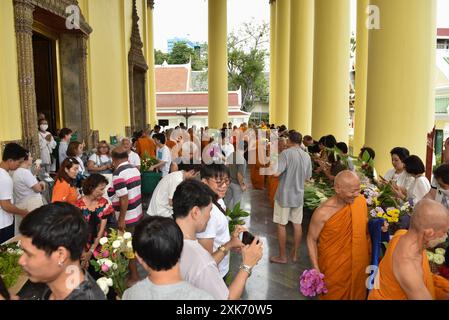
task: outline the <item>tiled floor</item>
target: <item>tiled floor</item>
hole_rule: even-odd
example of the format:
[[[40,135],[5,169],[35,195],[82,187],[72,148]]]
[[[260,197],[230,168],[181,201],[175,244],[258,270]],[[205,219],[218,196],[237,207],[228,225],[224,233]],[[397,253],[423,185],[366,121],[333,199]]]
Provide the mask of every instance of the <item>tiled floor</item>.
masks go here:
[[[264,243],[264,251],[263,258],[254,269],[252,275],[247,282],[245,291],[241,299],[248,300],[301,300],[306,298],[299,293],[299,278],[304,270],[310,268],[310,262],[308,256],[305,238],[308,226],[310,220],[311,212],[304,211],[303,232],[303,239],[301,245],[300,260],[295,263],[289,261],[287,265],[273,264],[269,262],[269,257],[278,254],[278,247],[276,226],[272,221],[272,209],[269,203],[266,190],[253,190],[251,187],[244,195],[242,201],[242,209],[251,213],[247,220],[246,226],[251,233],[259,236]],[[235,253],[231,253],[231,265],[230,270],[232,277],[236,274],[241,263],[241,256]],[[287,241],[287,253],[292,248],[293,236],[293,230],[290,223],[287,227],[288,236]],[[144,197],[144,211],[148,207],[149,197]],[[246,180],[247,185],[252,185],[248,176]],[[145,272],[141,269],[143,278]]]
[[[264,254],[262,259],[254,269],[252,275],[247,282],[245,292],[242,298],[250,300],[301,300],[306,298],[299,293],[299,277],[304,270],[310,268],[310,262],[308,256],[305,237],[311,213],[309,212],[304,212],[303,230],[303,239],[301,245],[300,258],[298,262],[294,263],[290,260],[286,265],[274,264],[269,262],[269,257],[278,254],[278,247],[276,226],[272,221],[272,209],[268,201],[266,190],[254,190],[250,189],[244,196],[242,203],[243,209],[251,213],[246,225],[252,233],[259,236],[264,241]],[[231,260],[231,274],[236,273],[241,262],[241,257],[237,254],[232,253]],[[288,236],[287,243],[287,252],[289,252],[293,244],[293,229],[290,223],[287,227]]]

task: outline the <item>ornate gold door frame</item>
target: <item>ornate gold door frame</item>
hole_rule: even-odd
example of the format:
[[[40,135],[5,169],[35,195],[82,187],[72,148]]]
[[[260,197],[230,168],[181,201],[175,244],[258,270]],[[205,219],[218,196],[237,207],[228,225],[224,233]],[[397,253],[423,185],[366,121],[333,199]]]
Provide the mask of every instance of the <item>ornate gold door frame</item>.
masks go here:
[[[137,14],[136,0],[133,0],[132,28],[131,41],[131,46],[130,51],[128,55],[129,79],[130,112],[131,126],[131,130],[133,133],[137,129],[143,129],[137,127],[137,117],[140,116],[136,114],[136,103],[134,95],[134,73],[135,69],[138,69],[145,74],[145,82],[147,81],[146,79],[148,67],[145,58],[143,54],[143,44],[141,40],[140,32],[138,23],[139,19],[138,12]],[[146,103],[145,104],[145,124],[147,117]]]
[[[65,21],[66,17],[66,8],[71,5],[78,5],[78,0],[12,0],[14,8],[15,26],[17,43],[18,61],[18,71],[19,89],[22,124],[22,144],[36,157],[39,153],[36,102],[35,83],[32,40],[34,15],[35,10],[38,8],[42,9],[55,16],[61,21]],[[80,21],[80,30],[66,30],[67,33],[74,33],[78,35],[83,48],[80,57],[80,86],[82,89],[80,106],[83,117],[82,136],[87,137],[91,136],[89,121],[88,102],[88,86],[86,70],[87,70],[87,38],[92,30],[81,14]]]

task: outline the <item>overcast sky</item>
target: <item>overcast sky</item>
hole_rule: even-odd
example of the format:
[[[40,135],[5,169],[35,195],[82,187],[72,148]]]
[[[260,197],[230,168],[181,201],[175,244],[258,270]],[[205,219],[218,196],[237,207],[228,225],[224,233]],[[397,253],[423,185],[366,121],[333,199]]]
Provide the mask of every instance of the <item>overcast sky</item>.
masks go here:
[[[167,51],[167,39],[177,36],[180,37],[186,37],[194,41],[207,42],[208,33],[207,0],[156,0],[154,14],[155,48],[163,51]],[[258,22],[263,21],[269,22],[270,15],[269,0],[228,0],[228,32],[236,31],[242,23],[250,21],[253,19]],[[438,4],[437,11],[437,27],[449,27],[449,0],[437,0]],[[356,0],[351,0],[352,4],[351,23],[354,30],[356,23],[356,12],[355,8]]]

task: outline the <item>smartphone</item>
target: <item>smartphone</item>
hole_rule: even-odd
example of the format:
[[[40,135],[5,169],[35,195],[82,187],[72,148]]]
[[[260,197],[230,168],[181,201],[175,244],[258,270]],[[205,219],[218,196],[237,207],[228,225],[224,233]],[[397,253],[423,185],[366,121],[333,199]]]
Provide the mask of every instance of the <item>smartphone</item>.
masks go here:
[[[249,232],[247,231],[245,231],[240,234],[240,239],[244,245],[249,245],[253,242],[255,237]],[[258,240],[257,244],[259,242]]]

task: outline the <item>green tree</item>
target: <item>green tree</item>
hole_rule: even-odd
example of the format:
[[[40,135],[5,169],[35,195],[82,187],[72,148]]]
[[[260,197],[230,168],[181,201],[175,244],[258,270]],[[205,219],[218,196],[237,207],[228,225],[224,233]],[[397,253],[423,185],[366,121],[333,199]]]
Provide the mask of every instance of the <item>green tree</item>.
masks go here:
[[[168,53],[163,53],[163,52],[159,50],[155,50],[155,64],[158,65],[162,65],[164,61],[168,61],[168,57],[169,57]]]
[[[196,71],[203,70],[206,65],[202,57],[202,50],[203,52],[202,46],[195,50],[187,46],[185,42],[179,42],[175,43],[171,52],[168,57],[168,64],[185,64],[191,61],[192,70]]]
[[[250,110],[255,101],[266,100],[268,95],[268,83],[264,74],[266,63],[265,61],[268,55],[267,46],[269,42],[269,26],[267,23],[257,24],[254,22],[250,22],[244,24],[238,34],[232,32],[228,38],[228,81],[230,90],[237,90],[241,87],[243,110]]]

